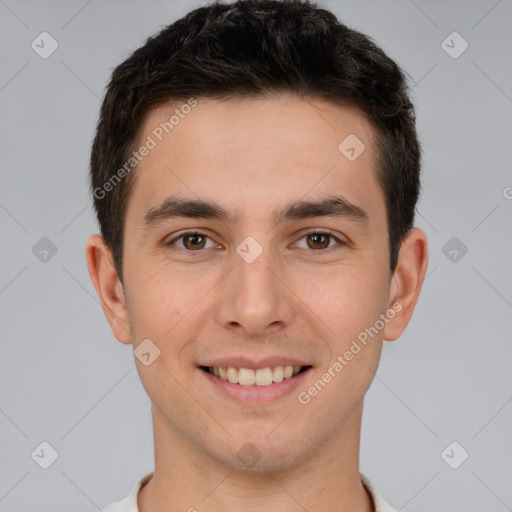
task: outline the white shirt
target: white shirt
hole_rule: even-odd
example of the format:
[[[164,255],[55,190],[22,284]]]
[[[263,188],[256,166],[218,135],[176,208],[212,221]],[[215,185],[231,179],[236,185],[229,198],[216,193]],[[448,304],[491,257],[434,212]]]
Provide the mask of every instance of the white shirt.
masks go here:
[[[150,472],[137,481],[133,486],[128,496],[122,500],[111,504],[102,510],[102,512],[139,512],[137,501],[138,491],[153,477],[153,472]],[[386,502],[369,479],[360,473],[361,482],[372,497],[375,509],[375,512],[398,512]]]

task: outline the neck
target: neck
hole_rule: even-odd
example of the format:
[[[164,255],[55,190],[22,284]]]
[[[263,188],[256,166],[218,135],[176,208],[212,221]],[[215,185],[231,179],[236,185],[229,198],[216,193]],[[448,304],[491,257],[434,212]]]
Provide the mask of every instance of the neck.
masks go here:
[[[189,440],[169,425],[153,405],[152,409],[155,449],[155,468],[153,477],[139,492],[138,500],[139,512],[156,512],[163,509],[172,510],[222,512],[259,512],[268,510],[270,505],[273,509],[289,512],[301,511],[316,512],[328,510],[343,512],[375,512],[371,498],[361,483],[359,472],[359,445],[363,402],[361,402],[339,432],[335,432],[329,442],[317,447],[314,452],[291,467],[269,471],[238,470],[221,464],[191,444]]]

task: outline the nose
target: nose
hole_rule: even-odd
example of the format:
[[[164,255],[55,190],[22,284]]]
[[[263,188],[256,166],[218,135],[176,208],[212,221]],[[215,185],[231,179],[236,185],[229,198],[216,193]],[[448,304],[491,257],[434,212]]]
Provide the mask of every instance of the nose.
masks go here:
[[[286,277],[282,268],[272,261],[270,250],[264,250],[262,254],[255,260],[249,263],[237,254],[233,254],[233,267],[222,282],[217,310],[217,318],[224,329],[239,330],[241,335],[248,337],[256,337],[270,334],[290,324],[293,318],[292,293],[285,283]]]

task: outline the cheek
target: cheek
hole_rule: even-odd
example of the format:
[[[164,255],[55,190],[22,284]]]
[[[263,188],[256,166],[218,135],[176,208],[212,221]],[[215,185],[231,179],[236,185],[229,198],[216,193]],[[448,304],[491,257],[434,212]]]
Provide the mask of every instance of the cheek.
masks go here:
[[[294,289],[297,295],[315,315],[317,321],[324,325],[331,338],[335,338],[337,342],[342,344],[356,336],[365,328],[373,324],[378,318],[387,304],[387,286],[382,273],[368,265],[344,265],[336,268],[331,266],[325,273],[304,273],[302,278],[298,280]]]
[[[196,296],[199,291],[190,279],[186,279],[177,273],[168,271],[154,271],[145,273],[141,272],[132,291],[132,297],[134,322],[139,329],[147,329],[152,332],[155,337],[160,338],[164,337],[174,325],[190,311],[196,301]]]
[[[188,371],[187,364],[183,365],[188,356],[187,347],[200,333],[203,324],[211,320],[208,307],[209,301],[208,293],[219,279],[215,274],[211,276],[204,272],[181,272],[164,267],[144,272],[141,269],[137,280],[133,280],[130,319],[133,326],[133,335],[137,344],[144,339],[151,339],[160,350],[160,354],[153,364],[161,372],[165,381],[166,371],[171,373]],[[139,372],[143,381],[147,372],[141,367]],[[155,385],[148,382],[153,388]]]

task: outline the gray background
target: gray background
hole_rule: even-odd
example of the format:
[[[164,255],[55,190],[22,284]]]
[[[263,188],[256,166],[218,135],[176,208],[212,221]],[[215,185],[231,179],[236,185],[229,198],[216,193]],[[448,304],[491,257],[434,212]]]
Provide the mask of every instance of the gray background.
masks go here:
[[[0,267],[1,354],[0,363],[0,512],[92,511],[127,495],[135,480],[154,468],[150,404],[138,379],[130,347],[120,344],[110,332],[87,272],[84,249],[86,237],[97,230],[87,183],[89,149],[103,92],[111,70],[154,32],[202,3],[195,1],[0,1],[1,238]],[[408,511],[500,512],[512,509],[512,343],[511,201],[512,81],[512,4],[510,0],[454,1],[324,1],[344,22],[374,38],[410,75],[424,156],[423,193],[416,222],[429,236],[430,265],[415,315],[401,339],[385,345],[379,371],[367,396],[362,433],[361,469],[397,509]],[[60,46],[48,59],[41,58],[30,46],[42,31],[48,31]],[[42,469],[30,455],[45,440],[60,455],[48,469]],[[470,456],[457,470],[449,467],[441,453],[455,440]],[[470,44],[458,58],[451,58],[441,43],[455,30]],[[54,242],[58,252],[44,256],[34,247],[43,236]],[[452,464],[461,462],[461,447],[447,453]],[[462,41],[447,39],[452,52],[460,50]],[[444,249],[451,237],[460,239]],[[462,257],[461,242],[468,248]]]

